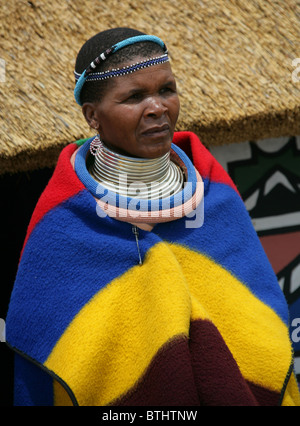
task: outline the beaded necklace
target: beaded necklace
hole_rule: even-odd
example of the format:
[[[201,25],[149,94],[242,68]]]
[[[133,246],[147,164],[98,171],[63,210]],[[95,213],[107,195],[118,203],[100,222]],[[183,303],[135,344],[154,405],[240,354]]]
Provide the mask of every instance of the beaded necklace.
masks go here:
[[[90,145],[90,151],[96,159],[89,169],[90,174],[107,189],[116,191],[121,195],[131,197],[135,197],[152,200],[165,198],[175,194],[182,190],[184,182],[184,174],[180,167],[171,160],[169,152],[161,157],[153,159],[137,158],[122,155],[106,147],[97,135]]]
[[[108,183],[99,180],[94,176],[93,171],[96,161],[92,161],[101,143],[97,137],[88,139],[88,140],[77,150],[74,162],[74,168],[78,177],[96,200],[97,204],[96,210],[98,215],[102,217],[108,216],[116,218],[122,221],[140,223],[154,223],[171,221],[187,215],[193,212],[200,203],[203,196],[203,182],[201,177],[188,157],[180,148],[172,143],[170,155],[166,155],[156,161],[160,164],[160,170],[163,169],[162,164],[169,168],[173,167],[172,162],[175,165],[179,178],[169,178],[169,185],[174,184],[172,196],[170,190],[167,195],[156,199],[148,197],[149,198],[141,198],[139,193],[135,193],[133,198],[125,190],[125,195],[120,194],[119,190],[120,186],[118,181],[117,185],[111,189],[107,187]],[[154,169],[157,177],[159,172],[159,168],[155,167]],[[140,182],[142,190],[145,183]],[[178,189],[175,189],[175,181],[178,185]],[[150,178],[150,184],[153,182]],[[120,157],[118,160],[120,164]]]

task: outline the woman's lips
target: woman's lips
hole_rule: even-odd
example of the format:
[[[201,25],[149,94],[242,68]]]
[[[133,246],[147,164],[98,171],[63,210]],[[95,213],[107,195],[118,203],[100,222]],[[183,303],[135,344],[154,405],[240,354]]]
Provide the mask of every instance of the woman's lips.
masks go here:
[[[158,137],[165,136],[168,132],[169,134],[169,125],[167,124],[160,126],[155,126],[146,130],[142,134],[146,136],[151,136]]]

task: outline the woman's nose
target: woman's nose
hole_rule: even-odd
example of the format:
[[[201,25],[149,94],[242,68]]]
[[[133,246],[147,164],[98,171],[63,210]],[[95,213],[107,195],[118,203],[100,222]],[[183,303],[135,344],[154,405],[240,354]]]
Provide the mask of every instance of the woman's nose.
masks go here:
[[[147,104],[145,110],[145,115],[149,117],[160,117],[167,112],[168,108],[164,104],[162,99],[158,96],[154,96],[152,97],[147,99]]]

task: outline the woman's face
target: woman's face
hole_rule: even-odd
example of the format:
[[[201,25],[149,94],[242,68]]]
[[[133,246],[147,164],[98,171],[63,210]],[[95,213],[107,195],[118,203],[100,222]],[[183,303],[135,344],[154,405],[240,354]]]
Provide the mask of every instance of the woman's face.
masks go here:
[[[127,155],[145,158],[156,158],[163,155],[170,150],[172,139],[180,108],[179,100],[176,89],[176,84],[170,64],[168,62],[143,69],[128,75],[114,78],[100,102],[83,105],[83,112],[90,125],[98,130],[102,141],[108,146],[121,153]]]

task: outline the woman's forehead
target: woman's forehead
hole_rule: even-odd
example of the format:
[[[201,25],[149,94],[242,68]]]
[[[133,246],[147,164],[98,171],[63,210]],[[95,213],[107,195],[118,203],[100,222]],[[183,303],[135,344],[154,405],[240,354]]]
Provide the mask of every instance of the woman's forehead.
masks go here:
[[[150,67],[145,68],[127,75],[126,76],[116,77],[114,83],[114,88],[117,90],[125,90],[130,88],[138,87],[136,88],[148,87],[170,83],[175,82],[175,78],[174,76],[169,62],[164,63]]]

